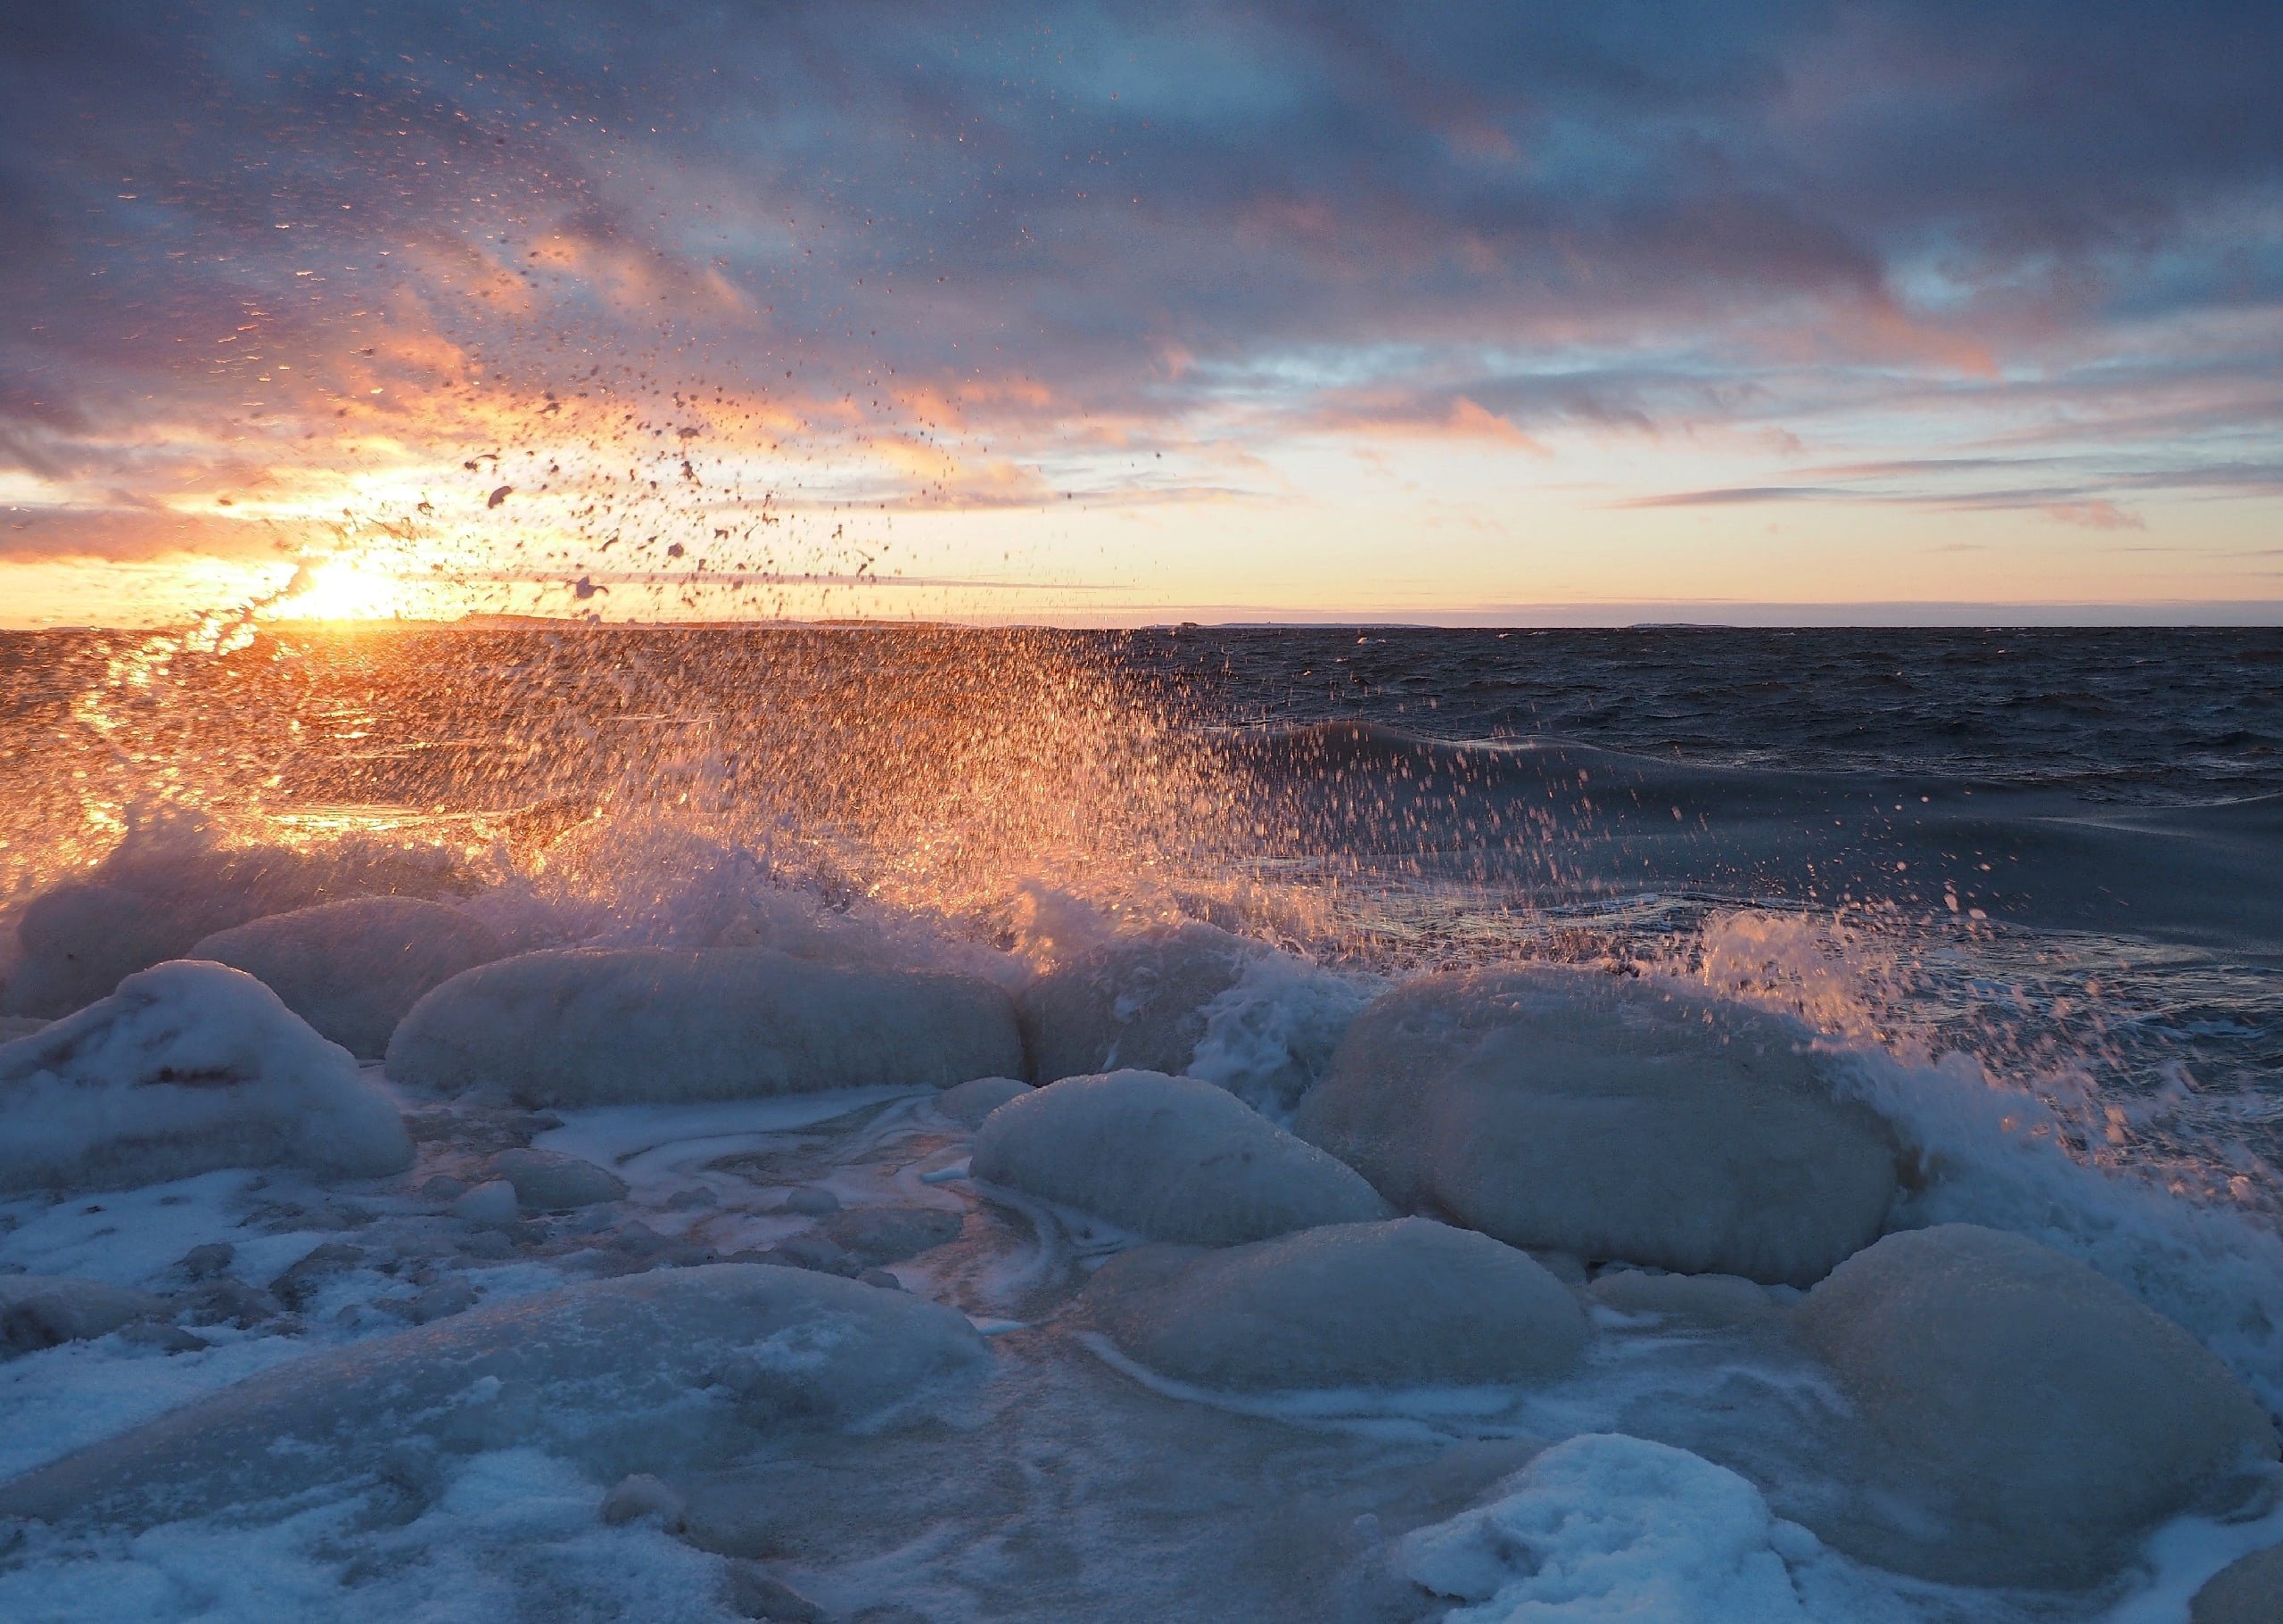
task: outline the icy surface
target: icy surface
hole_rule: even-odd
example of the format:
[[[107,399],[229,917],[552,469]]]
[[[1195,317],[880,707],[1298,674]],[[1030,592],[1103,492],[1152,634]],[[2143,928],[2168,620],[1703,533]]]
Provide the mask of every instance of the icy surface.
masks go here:
[[[258,1499],[281,1498],[356,1473],[383,1471],[417,1488],[438,1453],[543,1445],[612,1474],[717,1456],[771,1425],[848,1422],[920,1393],[931,1381],[987,1362],[986,1348],[961,1315],[939,1305],[817,1274],[766,1265],[719,1265],[587,1283],[462,1314],[438,1323],[291,1364],[0,1486],[0,1513],[58,1521],[156,1522]]]
[[[1800,1026],[1751,1008],[1669,985],[1574,969],[1547,967],[1425,977],[1382,996],[1353,1022],[1325,1080],[1300,1102],[1295,1131],[1358,1168],[1400,1208],[1435,1208],[1515,1245],[1806,1286],[1877,1235],[1898,1193],[1892,1134],[1864,1105],[1837,1098],[1838,1074]]]
[[[214,1167],[290,1163],[342,1176],[368,1177],[398,1172],[411,1163],[412,1148],[393,1102],[363,1081],[348,1053],[315,1033],[254,978],[218,965],[185,960],[130,975],[111,996],[0,1049],[0,1193],[41,1188],[105,1189],[152,1183]]]
[[[506,951],[492,930],[459,910],[439,903],[408,897],[349,898],[253,920],[204,937],[185,956],[227,964],[256,977],[320,1034],[361,1057],[380,1057],[398,1023],[421,996],[452,976],[501,956]]]
[[[1103,1217],[1116,1225],[1159,1240],[1215,1246],[1258,1240],[1315,1225],[1366,1221],[1387,1216],[1385,1206],[1354,1171],[1277,1127],[1223,1090],[1200,1081],[1143,1071],[1121,1071],[1102,1076],[1069,1077],[1001,1105],[977,1130],[973,1176]]]
[[[1005,993],[982,979],[954,975],[836,968],[759,948],[688,952],[658,949],[546,951],[522,955],[467,971],[427,993],[399,1026],[387,1051],[388,1073],[399,1081],[448,1092],[493,1090],[528,1105],[589,1105],[635,1101],[671,1102],[896,1084],[941,1086],[1022,1069],[1021,1042]]]

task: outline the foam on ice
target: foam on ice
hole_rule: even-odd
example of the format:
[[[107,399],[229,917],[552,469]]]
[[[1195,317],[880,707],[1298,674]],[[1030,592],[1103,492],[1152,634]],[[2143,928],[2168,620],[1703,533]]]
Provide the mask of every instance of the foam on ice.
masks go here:
[[[1463,1603],[1444,1615],[1444,1624],[1808,1624],[1809,1618],[1786,1562],[1817,1555],[1815,1537],[1773,1517],[1763,1496],[1743,1477],[1683,1450],[1638,1438],[1606,1433],[1575,1437],[1550,1447],[1509,1482],[1499,1498],[1446,1521],[1413,1532],[1402,1544],[1399,1563],[1421,1588]]]

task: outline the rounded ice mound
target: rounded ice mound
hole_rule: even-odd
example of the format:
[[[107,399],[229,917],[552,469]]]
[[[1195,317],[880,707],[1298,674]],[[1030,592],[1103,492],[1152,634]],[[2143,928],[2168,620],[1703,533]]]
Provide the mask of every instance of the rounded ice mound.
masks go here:
[[[975,1078],[945,1090],[934,1102],[935,1109],[952,1121],[973,1129],[1001,1104],[1032,1092],[1031,1085],[1009,1077]]]
[[[2283,1546],[2247,1554],[2217,1573],[2198,1590],[2191,1604],[2188,1624],[2271,1624],[2283,1615]]]
[[[606,1481],[725,1457],[774,1425],[853,1422],[914,1396],[939,1379],[982,1368],[991,1356],[963,1315],[939,1304],[820,1274],[763,1265],[726,1263],[596,1282],[492,1305],[277,1367],[0,1486],[0,1515],[144,1526],[243,1502],[270,1499],[382,1469],[400,1481],[436,1453],[537,1446],[581,1460]]]
[[[1776,1520],[1758,1489],[1736,1473],[1677,1447],[1619,1434],[1587,1434],[1553,1446],[1508,1482],[1501,1498],[1408,1535],[1398,1549],[1401,1569],[1425,1591],[1469,1603],[1445,1614],[1446,1624],[1503,1624],[1521,1620],[1687,1620],[1689,1624],[1808,1624],[1809,1615],[1792,1580],[1787,1560],[1812,1560],[1817,1542],[1805,1529]]]
[[[1021,1043],[1007,996],[990,982],[959,975],[835,968],[762,949],[548,950],[501,960],[456,976],[423,997],[399,1026],[386,1050],[388,1074],[400,1081],[452,1092],[491,1088],[531,1107],[690,1101],[885,1084],[947,1085],[1020,1068]]]
[[[429,894],[453,888],[449,861],[440,855],[357,844],[314,853],[283,847],[222,845],[194,820],[164,819],[137,827],[85,878],[50,890],[29,902],[16,919],[21,957],[0,996],[0,1013],[57,1018],[107,996],[128,973],[192,954],[194,944],[210,934],[258,917],[299,909],[337,896],[388,893]]]
[[[144,895],[103,883],[61,886],[29,901],[17,918],[17,936],[21,956],[5,985],[4,1010],[10,1015],[59,1017],[104,998],[128,974],[184,952],[193,937],[171,914]]]
[[[490,1179],[508,1182],[520,1206],[540,1210],[561,1210],[624,1199],[629,1188],[617,1175],[593,1163],[559,1152],[522,1147],[500,1152],[491,1158],[485,1170]]]
[[[359,1056],[379,1057],[397,1024],[422,995],[450,977],[502,956],[505,950],[491,929],[458,910],[440,903],[410,897],[378,896],[346,899],[256,919],[203,937],[187,956],[231,965],[266,983],[290,1009],[326,1036]]]
[[[2238,1470],[2278,1454],[2276,1437],[2258,1403],[2218,1359],[2181,1330],[2081,1263],[2021,1235],[1955,1224],[1891,1235],[1836,1269],[1801,1305],[1797,1320],[1804,1340],[1827,1360],[1875,1436],[1883,1494],[1838,1515],[1825,1533],[1834,1546],[1880,1565],[1949,1583],[2076,1586],[2094,1581],[2130,1555],[2133,1542],[2156,1522],[2227,1491]]]
[[[1016,1004],[1034,1078],[1041,1084],[1119,1069],[1186,1074],[1208,1023],[1205,1007],[1234,985],[1242,974],[1249,946],[1240,939],[1208,925],[1192,922],[1113,940],[1043,974],[1017,993]]]
[[[1294,1131],[1357,1168],[1400,1208],[1438,1210],[1510,1243],[1699,1274],[1731,1274],[1769,1283],[1809,1284],[1878,1235],[1896,1191],[1896,1150],[1885,1125],[1865,1106],[1835,1099],[1832,1076],[1793,1023],[1728,1001],[1591,970],[1545,967],[1424,977],[1377,999],[1351,1024],[1326,1077],[1299,1104]]]
[[[133,1322],[162,1313],[163,1300],[143,1292],[97,1282],[67,1277],[23,1275],[0,1277],[0,1358],[73,1341],[102,1336]]]
[[[999,1106],[977,1130],[969,1166],[974,1177],[1092,1214],[1152,1239],[1212,1246],[1260,1240],[1316,1225],[1373,1221],[1389,1216],[1387,1207],[1356,1172],[1284,1132],[1224,1090],[1195,1079],[1130,1070],[1059,1081]]]
[[[113,995],[0,1049],[0,1191],[119,1188],[177,1178],[218,1167],[290,1163],[343,1177],[379,1176],[400,1171],[413,1161],[412,1144],[393,1103],[362,1080],[350,1054],[317,1034],[254,977],[218,964],[185,960],[164,963],[126,977]]]
[[[1199,1387],[1249,1391],[1477,1385],[1557,1375],[1574,1364],[1588,1336],[1586,1315],[1573,1294],[1526,1254],[1480,1234],[1415,1217],[1384,1222],[1329,1225],[1219,1250],[1150,1246],[1114,1257],[1095,1274],[1079,1300],[1079,1311],[1130,1357],[1152,1371]]]

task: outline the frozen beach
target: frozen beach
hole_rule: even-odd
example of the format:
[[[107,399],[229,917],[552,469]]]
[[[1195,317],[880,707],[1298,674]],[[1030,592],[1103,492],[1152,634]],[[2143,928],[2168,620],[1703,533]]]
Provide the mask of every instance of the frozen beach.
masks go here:
[[[0,1047],[0,1616],[29,1620],[441,1619],[1365,1621],[2248,1624],[2283,1607],[2283,728],[2275,633],[831,632],[788,630],[0,637],[6,744]]]

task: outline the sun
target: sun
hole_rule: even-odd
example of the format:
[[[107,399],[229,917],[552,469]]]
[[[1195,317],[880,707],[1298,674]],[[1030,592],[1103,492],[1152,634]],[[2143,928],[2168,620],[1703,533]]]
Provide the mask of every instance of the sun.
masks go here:
[[[400,616],[404,607],[403,584],[391,575],[350,556],[338,555],[300,565],[274,612],[281,619],[337,621],[386,619]]]

